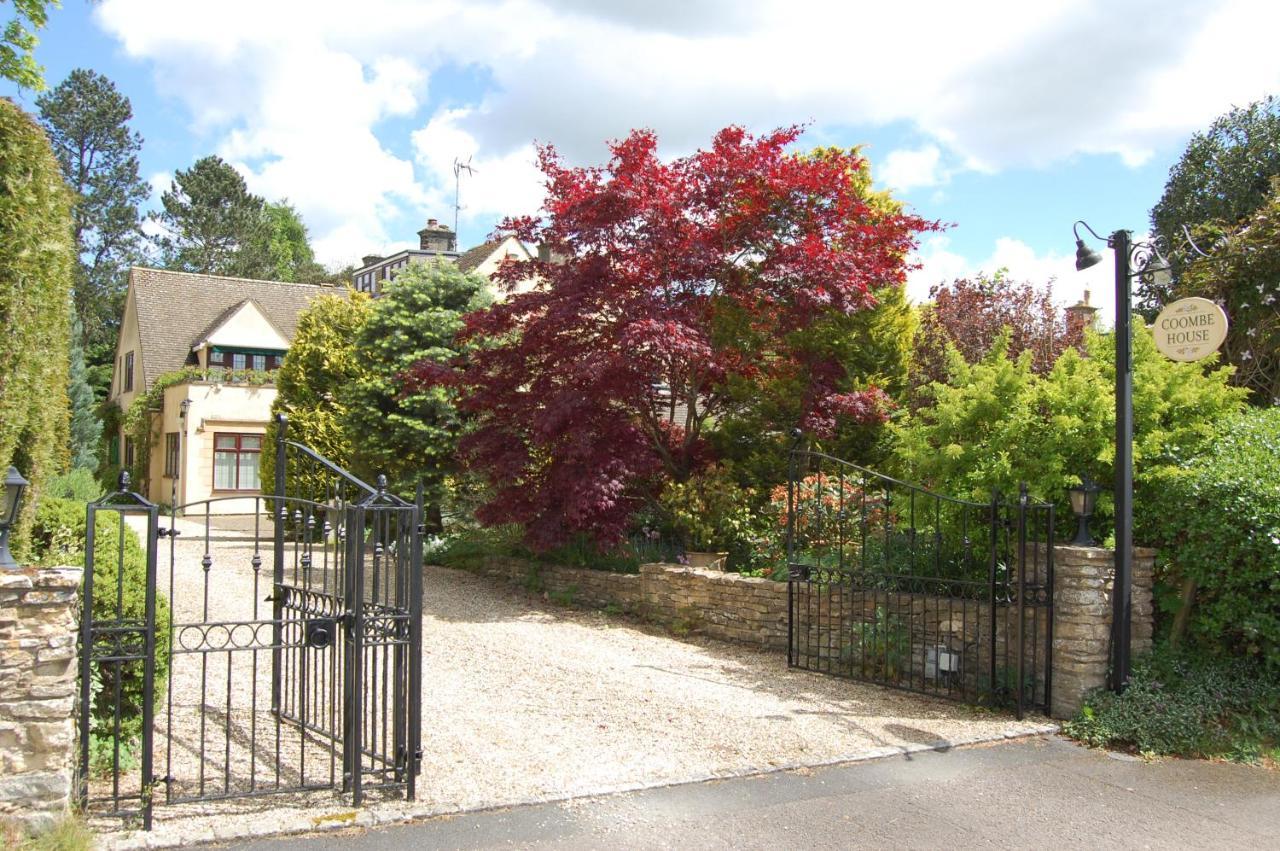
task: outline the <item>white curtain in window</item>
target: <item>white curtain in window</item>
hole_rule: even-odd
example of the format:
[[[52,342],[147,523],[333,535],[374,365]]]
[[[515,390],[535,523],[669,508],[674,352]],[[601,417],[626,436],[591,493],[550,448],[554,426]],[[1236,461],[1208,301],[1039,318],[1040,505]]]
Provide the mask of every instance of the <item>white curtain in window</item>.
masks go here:
[[[220,490],[232,490],[237,488],[236,480],[237,453],[218,451],[215,453],[214,474],[214,488]]]

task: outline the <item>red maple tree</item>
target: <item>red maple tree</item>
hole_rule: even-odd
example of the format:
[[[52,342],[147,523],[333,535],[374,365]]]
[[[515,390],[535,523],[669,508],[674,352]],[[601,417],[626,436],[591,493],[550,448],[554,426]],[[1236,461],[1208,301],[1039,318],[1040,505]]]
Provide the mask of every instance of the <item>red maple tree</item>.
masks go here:
[[[934,286],[930,292],[930,303],[920,309],[921,318],[915,341],[912,382],[915,391],[931,382],[947,380],[947,346],[954,346],[967,363],[975,363],[988,353],[998,336],[1007,328],[1010,334],[1008,355],[1015,359],[1025,351],[1031,352],[1033,372],[1047,374],[1066,347],[1082,347],[1088,314],[1059,308],[1054,302],[1052,281],[1040,288],[1028,281],[1013,281],[1002,270],[991,276],[983,274]]]
[[[872,304],[869,288],[905,282],[906,258],[919,232],[937,227],[870,193],[865,161],[854,152],[827,149],[804,155],[788,150],[802,129],[785,128],[757,137],[733,126],[718,133],[709,149],[665,163],[658,156],[656,135],[642,130],[612,144],[607,167],[568,167],[550,146],[541,147],[538,161],[548,183],[543,216],[506,219],[497,230],[550,250],[549,259],[505,262],[496,277],[508,286],[536,274],[542,284],[469,316],[461,337],[479,344],[454,373],[424,362],[408,376],[413,382],[452,382],[475,426],[460,444],[465,460],[491,484],[491,498],[478,513],[483,523],[521,523],[534,547],[552,546],[579,531],[605,544],[622,538],[631,515],[662,475],[681,481],[710,460],[705,434],[731,402],[727,387],[783,375],[806,376],[804,428],[829,430],[837,416],[882,417],[882,395],[875,390],[839,393],[840,365],[819,363],[790,343],[795,333],[829,310],[850,314]]]

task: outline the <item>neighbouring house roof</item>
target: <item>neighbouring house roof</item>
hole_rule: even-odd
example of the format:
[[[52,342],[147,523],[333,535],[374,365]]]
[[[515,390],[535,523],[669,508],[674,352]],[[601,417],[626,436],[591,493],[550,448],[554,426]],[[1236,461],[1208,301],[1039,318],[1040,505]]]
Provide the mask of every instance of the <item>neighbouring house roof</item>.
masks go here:
[[[143,388],[148,388],[158,376],[183,368],[187,363],[193,347],[206,338],[248,301],[285,337],[291,341],[296,330],[298,314],[318,295],[335,292],[328,286],[235,278],[133,267],[130,278],[137,318]]]
[[[471,272],[477,268],[497,249],[502,245],[505,239],[487,241],[462,253],[456,261],[459,268],[464,272]]]

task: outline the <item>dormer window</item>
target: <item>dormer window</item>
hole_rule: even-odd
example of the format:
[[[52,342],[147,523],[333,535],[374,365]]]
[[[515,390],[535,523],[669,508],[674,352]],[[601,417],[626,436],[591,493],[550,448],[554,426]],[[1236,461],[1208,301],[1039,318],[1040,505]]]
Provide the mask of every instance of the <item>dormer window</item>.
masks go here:
[[[285,353],[279,350],[258,350],[216,346],[209,349],[208,366],[224,368],[238,371],[242,370],[273,371],[280,367]]]

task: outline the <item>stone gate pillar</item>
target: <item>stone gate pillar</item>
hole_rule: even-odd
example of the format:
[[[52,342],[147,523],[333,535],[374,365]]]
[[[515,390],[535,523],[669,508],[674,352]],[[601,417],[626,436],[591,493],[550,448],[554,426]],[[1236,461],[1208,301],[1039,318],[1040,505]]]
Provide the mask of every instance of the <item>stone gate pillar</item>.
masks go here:
[[[1056,718],[1071,718],[1078,712],[1087,691],[1106,685],[1112,621],[1112,588],[1115,568],[1114,551],[1100,548],[1060,545],[1055,547],[1054,620],[1051,713]],[[1153,635],[1153,573],[1155,550],[1135,547],[1132,564],[1131,647],[1134,655],[1151,650]]]
[[[35,823],[61,816],[70,802],[75,762],[76,629],[82,568],[74,567],[44,568],[24,567],[12,570],[0,569],[0,817]]]

